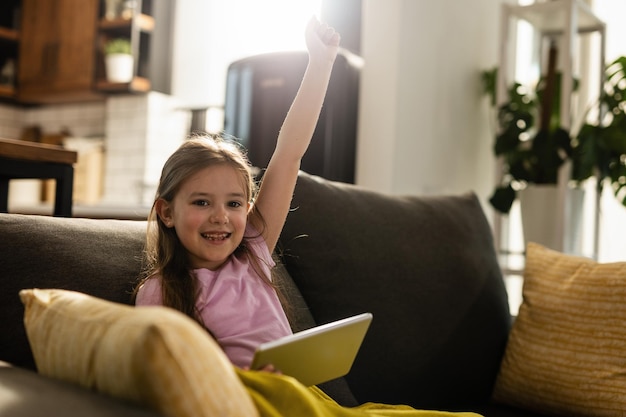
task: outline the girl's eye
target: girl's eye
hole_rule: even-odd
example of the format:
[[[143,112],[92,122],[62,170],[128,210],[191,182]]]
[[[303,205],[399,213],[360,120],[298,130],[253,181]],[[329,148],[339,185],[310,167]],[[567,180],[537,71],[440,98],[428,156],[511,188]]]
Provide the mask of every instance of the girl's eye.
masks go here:
[[[201,206],[208,206],[209,203],[205,200],[197,200],[193,202],[194,205]]]
[[[237,201],[231,201],[229,204],[229,206],[233,208],[237,208],[242,207],[242,203],[241,203]]]

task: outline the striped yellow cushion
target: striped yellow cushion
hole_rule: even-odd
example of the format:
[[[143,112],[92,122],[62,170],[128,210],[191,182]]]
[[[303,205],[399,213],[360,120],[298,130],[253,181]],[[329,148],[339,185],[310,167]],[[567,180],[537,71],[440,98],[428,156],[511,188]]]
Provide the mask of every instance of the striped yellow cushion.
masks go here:
[[[586,258],[563,254],[529,242],[527,249],[522,304],[512,329],[494,391],[495,401],[549,414],[569,416],[623,416],[626,411],[626,262],[601,264]]]
[[[62,290],[34,290],[21,290],[20,297],[25,306],[24,320],[27,334],[39,372],[48,376],[79,384],[106,394],[143,404],[170,417],[258,416],[255,406],[229,361],[219,347],[197,323],[177,311],[163,307],[135,307],[114,303],[80,293]]]

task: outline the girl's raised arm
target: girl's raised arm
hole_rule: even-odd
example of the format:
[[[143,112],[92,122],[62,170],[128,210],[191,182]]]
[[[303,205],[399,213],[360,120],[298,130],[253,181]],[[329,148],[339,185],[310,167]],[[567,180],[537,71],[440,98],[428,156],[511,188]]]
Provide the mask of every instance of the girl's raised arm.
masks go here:
[[[317,123],[328,85],[333,64],[337,54],[340,36],[331,28],[312,17],[306,28],[306,41],[309,57],[309,61],[301,84],[283,124],[278,137],[276,147],[263,177],[256,203],[256,209],[251,212],[250,220],[261,231],[270,251],[274,250],[289,210],[301,160],[309,145]],[[260,211],[265,221],[265,228],[261,227],[256,210]]]

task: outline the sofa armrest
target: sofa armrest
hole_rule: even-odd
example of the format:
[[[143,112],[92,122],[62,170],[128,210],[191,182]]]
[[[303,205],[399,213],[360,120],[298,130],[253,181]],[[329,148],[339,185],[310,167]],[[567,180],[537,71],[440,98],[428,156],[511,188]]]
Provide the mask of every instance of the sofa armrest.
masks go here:
[[[95,417],[159,417],[160,415],[136,405],[124,402],[86,389],[79,386],[39,375],[33,371],[14,366],[0,360],[0,408],[2,415],[17,417],[82,417],[86,416]]]

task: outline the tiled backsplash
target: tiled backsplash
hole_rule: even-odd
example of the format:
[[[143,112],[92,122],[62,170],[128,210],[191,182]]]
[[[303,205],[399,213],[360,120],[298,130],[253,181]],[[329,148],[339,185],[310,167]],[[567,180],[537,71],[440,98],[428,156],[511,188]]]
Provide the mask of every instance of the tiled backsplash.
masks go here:
[[[49,106],[33,108],[24,108],[16,107],[6,104],[0,104],[0,136],[12,139],[19,139],[22,134],[23,129],[33,126],[39,126],[44,134],[56,134],[65,129],[70,131],[73,136],[86,137],[105,136],[105,103],[98,102],[68,105]]]
[[[68,104],[67,105],[47,106],[24,110],[22,121],[22,127],[39,126],[44,134],[54,134],[66,130],[70,132],[71,136],[82,137],[103,137],[105,133],[104,119],[105,115],[105,107],[104,103],[100,102],[96,103]]]
[[[104,194],[100,203],[107,206],[147,206],[151,204],[162,166],[166,159],[186,137],[191,121],[189,111],[181,107],[177,99],[161,93],[153,92],[145,95],[126,95],[112,96],[104,102],[44,106],[35,108],[22,108],[0,103],[0,137],[19,139],[26,128],[38,126],[44,135],[68,131],[73,137],[104,139],[105,147]],[[9,207],[19,199],[18,205],[39,199],[35,188],[23,186],[26,181],[12,181],[10,188]],[[28,197],[25,193],[35,194]]]
[[[0,137],[15,139],[20,137],[23,124],[22,122],[24,111],[19,108],[7,105],[0,104]]]
[[[151,93],[147,95],[111,97],[106,103],[106,149],[107,153],[105,174],[105,196],[103,201],[108,204],[121,205],[150,205],[154,196],[161,169],[166,159],[185,139],[191,122],[191,116],[188,110],[182,109],[175,98],[159,93]]]

